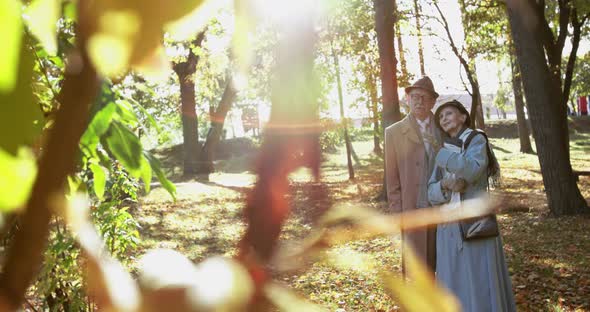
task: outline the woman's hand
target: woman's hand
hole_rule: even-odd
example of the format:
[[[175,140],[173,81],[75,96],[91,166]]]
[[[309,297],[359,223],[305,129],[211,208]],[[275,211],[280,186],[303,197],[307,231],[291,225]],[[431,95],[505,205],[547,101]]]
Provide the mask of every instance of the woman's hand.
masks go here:
[[[441,184],[442,188],[451,191],[459,193],[463,193],[467,186],[467,184],[465,180],[461,178],[443,178],[441,182]]]

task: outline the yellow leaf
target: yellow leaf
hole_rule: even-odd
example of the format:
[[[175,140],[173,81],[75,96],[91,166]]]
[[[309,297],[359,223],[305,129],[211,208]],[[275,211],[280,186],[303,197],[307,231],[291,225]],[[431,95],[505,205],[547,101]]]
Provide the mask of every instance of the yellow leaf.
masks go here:
[[[129,42],[120,37],[101,34],[97,34],[89,39],[88,44],[88,53],[99,73],[108,77],[114,77],[122,75],[128,67],[129,60],[131,52],[131,47]]]
[[[0,211],[4,212],[23,207],[30,195],[37,172],[37,166],[35,158],[30,149],[21,147],[16,156],[11,155],[2,149],[0,149],[0,172],[3,172],[0,176]]]
[[[153,82],[164,82],[169,78],[170,66],[169,60],[165,54],[164,46],[160,45],[154,50],[152,54],[148,56],[140,62],[135,64],[134,68],[143,75],[143,77]]]
[[[164,29],[172,41],[188,41],[195,37],[198,32],[202,30],[212,17],[217,17],[217,11],[224,7],[226,7],[230,4],[231,0],[218,0],[214,1],[206,1],[199,7],[193,10],[187,15],[179,19],[166,24]]]
[[[0,0],[0,34],[3,46],[0,50],[0,92],[9,92],[15,87],[18,75],[19,56],[21,48],[22,32],[22,21],[20,15],[20,1],[10,0]]]
[[[177,2],[171,2],[160,0],[132,0],[128,1],[104,0],[102,1],[93,1],[89,10],[93,15],[89,23],[89,50],[94,50],[91,54],[91,59],[101,73],[111,77],[127,70],[129,66],[134,67],[139,67],[142,71],[152,75],[163,75],[164,68],[168,69],[170,65],[162,66],[162,61],[160,49],[162,44],[163,36],[163,30],[166,25],[187,15],[200,6],[203,0],[188,0]],[[112,43],[116,47],[108,47]],[[114,58],[110,60],[103,60],[106,58]]]
[[[124,74],[128,67],[132,52],[135,37],[141,25],[139,16],[133,10],[120,10],[118,11],[107,11],[99,17],[98,26],[99,31],[89,38],[88,43],[89,56],[95,65],[99,73],[108,77],[115,77]]]
[[[61,1],[57,0],[35,0],[26,8],[25,15],[27,18],[27,23],[32,34],[36,37],[46,50],[48,54],[53,55],[57,54],[57,23],[60,13],[60,5]]]

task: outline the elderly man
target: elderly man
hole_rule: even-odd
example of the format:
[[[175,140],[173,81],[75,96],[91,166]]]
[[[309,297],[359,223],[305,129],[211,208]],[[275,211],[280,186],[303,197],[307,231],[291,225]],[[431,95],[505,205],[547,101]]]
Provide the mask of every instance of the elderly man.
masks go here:
[[[434,125],[434,117],[431,111],[438,96],[430,77],[424,76],[405,89],[410,113],[402,120],[385,129],[385,159],[387,194],[390,211],[396,213],[429,207],[427,192],[427,184],[434,167],[435,156],[440,147],[441,137],[440,130]],[[436,224],[431,227],[402,232],[402,243],[412,248],[417,256],[431,271],[435,273],[436,259]],[[402,254],[402,268],[405,275],[405,260]]]

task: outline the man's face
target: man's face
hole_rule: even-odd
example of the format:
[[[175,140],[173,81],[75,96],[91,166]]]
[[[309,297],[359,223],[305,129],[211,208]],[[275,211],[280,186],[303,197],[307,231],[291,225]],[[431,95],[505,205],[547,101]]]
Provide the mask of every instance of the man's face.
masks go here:
[[[408,101],[410,109],[410,113],[416,118],[420,120],[424,120],[428,117],[431,110],[434,107],[436,100],[431,93],[425,90],[418,88],[413,88],[408,94]]]

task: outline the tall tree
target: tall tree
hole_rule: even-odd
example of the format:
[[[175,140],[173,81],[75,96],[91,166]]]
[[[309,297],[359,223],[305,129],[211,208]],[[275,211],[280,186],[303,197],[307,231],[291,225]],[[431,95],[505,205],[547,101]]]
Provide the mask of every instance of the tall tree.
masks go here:
[[[511,66],[511,78],[515,104],[515,109],[517,117],[518,130],[520,143],[520,152],[525,153],[532,154],[533,152],[530,140],[530,136],[528,124],[525,117],[524,108],[525,104],[524,104],[522,88],[522,81],[520,71],[520,67],[518,64],[518,60],[515,56],[515,52],[512,41],[510,39],[510,45],[511,47],[509,55]]]
[[[407,62],[405,57],[405,53],[403,43],[401,31],[402,21],[402,16],[401,12],[398,7],[397,0],[393,0],[394,13],[394,33],[396,38],[399,57],[400,65],[400,71],[401,75],[398,79],[399,85],[401,87],[405,87],[409,86],[412,79],[407,69]]]
[[[512,62],[515,51],[510,47],[513,45],[510,39],[503,40],[509,31],[505,8],[504,4],[495,0],[460,0],[461,15],[466,36],[466,40],[470,53],[484,58],[488,60],[503,60],[507,54]],[[529,153],[532,153],[529,134],[529,129],[524,112],[524,102],[522,98],[522,85],[518,68],[511,66],[512,70],[512,83],[513,93],[515,97],[515,106],[517,114],[517,121],[519,129],[519,136],[521,144],[521,151]]]
[[[354,170],[352,162],[352,147],[350,138],[348,130],[348,127],[344,110],[343,98],[341,76],[338,56],[332,44],[331,48],[337,84],[338,96],[341,120],[344,134],[346,150],[347,158],[347,164],[349,176],[350,181],[355,178]]]
[[[200,152],[198,173],[205,174],[209,174],[214,171],[213,164],[215,150],[220,141],[223,128],[226,117],[235,99],[237,91],[231,78],[229,78],[224,91],[220,102],[215,110],[211,112],[211,125],[201,151]]]
[[[532,1],[522,0],[507,0],[507,9],[513,38],[521,71],[526,99],[529,104],[529,114],[534,131],[534,135],[546,193],[550,210],[553,215],[570,215],[590,212],[586,203],[577,186],[570,162],[569,137],[565,105],[561,105],[563,100],[563,94],[559,77],[555,73],[555,55],[560,45],[564,43],[567,29],[561,28],[557,41],[551,41],[549,25],[542,11],[545,7]],[[561,25],[567,28],[567,22],[561,21],[569,15],[568,8],[563,7],[565,1],[558,1],[564,15],[559,18]]]
[[[590,94],[590,52],[587,52],[585,55],[581,56],[578,62],[576,62],[576,68],[574,72],[574,76],[572,80],[572,92],[579,95],[585,95]],[[572,108],[575,112],[576,108],[576,98],[574,97],[572,105]]]
[[[379,103],[377,88],[377,81],[378,77],[375,75],[369,75],[367,83],[367,91],[369,100],[367,102],[369,112],[370,111],[373,123],[373,139],[374,143],[373,152],[378,155],[381,155],[383,152],[380,145],[379,126],[379,118],[378,101]]]
[[[382,114],[382,124],[383,130],[401,119],[399,104],[399,96],[397,92],[398,86],[396,74],[397,63],[395,54],[394,41],[394,32],[393,23],[394,17],[393,12],[393,2],[386,0],[374,0],[375,22],[379,51],[381,72],[380,70],[382,97],[382,103],[383,107]],[[386,198],[385,172],[388,168],[384,168],[383,187],[380,198]]]
[[[587,1],[569,0],[560,0],[550,2],[546,4],[545,1],[530,3],[532,9],[529,13],[532,18],[540,23],[538,31],[546,57],[546,62],[550,69],[551,78],[555,81],[553,83],[560,86],[562,95],[561,103],[565,106],[567,102],[571,88],[571,82],[577,57],[577,52],[582,35],[586,24],[590,18],[590,5]],[[571,39],[572,48],[566,62],[566,67],[564,72],[563,63],[563,54],[567,38],[570,33],[572,34]],[[570,25],[573,31],[569,31]]]
[[[566,67],[564,80],[563,93],[563,104],[566,105],[569,98],[577,55],[578,50],[580,42],[582,35],[582,28],[590,17],[590,5],[586,3],[586,13],[582,15],[578,11],[585,11],[582,9],[578,10],[577,8],[573,8],[571,14],[571,23],[573,30],[573,35],[571,39],[572,48],[571,48]]]
[[[468,53],[467,57],[465,57],[457,45],[450,31],[448,22],[437,1],[434,1],[433,3],[438,13],[450,46],[454,54],[455,54],[464,70],[471,87],[471,108],[470,115],[475,117],[471,119],[471,127],[477,127],[481,129],[485,129],[482,106],[482,101],[479,83],[477,78],[474,59],[475,57],[474,53]]]
[[[372,118],[374,132],[373,137],[374,146],[373,151],[380,156],[382,152],[381,146],[379,102],[378,85],[380,70],[378,44],[375,29],[375,17],[373,13],[373,0],[348,0],[339,2],[330,19],[328,38],[325,42],[333,42],[338,49],[338,57],[352,63],[352,72],[357,73],[348,80],[348,87],[356,89],[360,95],[356,100],[351,101],[351,105],[362,105],[367,108],[368,115]],[[325,55],[330,54],[331,60],[331,46],[323,49]],[[354,149],[351,148],[354,159]]]
[[[416,28],[418,40],[418,51],[420,68],[420,72],[422,76],[426,75],[425,70],[424,61],[424,57],[422,35],[422,27],[421,23],[422,11],[419,1],[420,0],[414,0],[414,11],[416,23]]]
[[[201,31],[191,43],[188,49],[188,55],[186,60],[180,61],[173,64],[173,71],[177,74],[180,86],[182,123],[183,127],[183,147],[184,175],[196,174],[198,170],[199,149],[198,134],[198,118],[196,110],[195,87],[194,77],[199,59],[199,56],[195,53],[194,49],[201,46],[205,36],[205,31]]]

